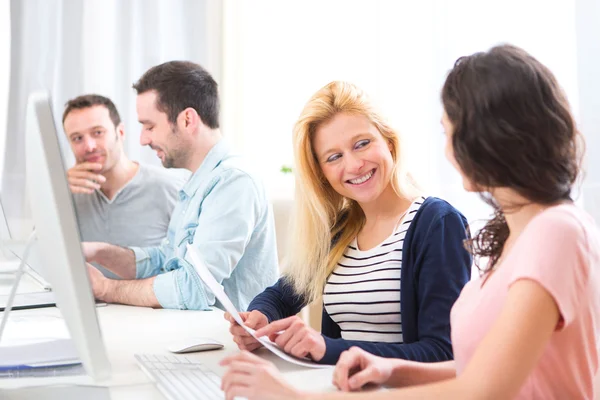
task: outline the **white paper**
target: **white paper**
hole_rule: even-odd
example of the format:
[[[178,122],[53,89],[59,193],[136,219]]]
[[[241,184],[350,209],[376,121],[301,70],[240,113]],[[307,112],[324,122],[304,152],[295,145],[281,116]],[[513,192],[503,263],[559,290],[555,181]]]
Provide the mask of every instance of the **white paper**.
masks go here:
[[[328,365],[318,364],[309,360],[296,357],[286,353],[275,343],[271,341],[266,337],[256,337],[254,329],[246,327],[237,310],[226,294],[223,288],[214,278],[202,260],[196,249],[187,243],[187,252],[191,259],[195,269],[199,276],[225,308],[233,317],[237,323],[268,349],[281,358],[289,362],[306,367],[313,368],[332,368]]]

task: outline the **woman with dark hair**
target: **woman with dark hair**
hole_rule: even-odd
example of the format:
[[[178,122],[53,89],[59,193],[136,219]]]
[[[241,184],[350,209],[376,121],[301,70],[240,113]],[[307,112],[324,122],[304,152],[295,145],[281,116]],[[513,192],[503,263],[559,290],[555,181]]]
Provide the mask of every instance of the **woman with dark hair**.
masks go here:
[[[451,312],[451,321],[454,361],[426,364],[413,361],[382,359],[355,347],[343,353],[334,372],[334,384],[344,391],[358,390],[366,383],[383,384],[404,389],[368,394],[373,398],[405,398],[428,399],[446,398],[589,399],[594,395],[593,379],[598,369],[598,347],[600,316],[600,235],[591,217],[573,203],[571,190],[579,175],[582,143],[564,94],[550,71],[532,56],[517,47],[505,45],[458,59],[447,78],[442,91],[443,113],[442,122],[447,138],[446,155],[461,174],[466,191],[479,192],[495,210],[495,215],[467,245],[474,255],[487,259],[487,263],[479,262],[481,277],[466,284]],[[295,398],[339,399],[364,398],[364,393],[310,394],[300,392],[281,381],[271,364],[246,352],[223,360],[229,369],[223,378],[223,387],[228,396],[241,395],[254,399]]]

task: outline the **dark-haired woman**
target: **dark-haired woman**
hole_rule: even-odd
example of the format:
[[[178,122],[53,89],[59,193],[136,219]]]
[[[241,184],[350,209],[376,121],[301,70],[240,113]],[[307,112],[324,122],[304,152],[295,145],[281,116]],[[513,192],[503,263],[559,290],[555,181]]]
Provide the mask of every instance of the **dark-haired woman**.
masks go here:
[[[442,120],[447,139],[446,155],[462,175],[465,190],[486,193],[484,197],[495,209],[495,217],[469,242],[473,255],[489,259],[479,278],[467,284],[452,309],[451,320],[454,361],[426,364],[413,361],[382,359],[355,347],[343,353],[334,372],[334,383],[344,391],[358,390],[366,383],[384,384],[402,389],[368,394],[369,398],[412,399],[590,399],[594,397],[593,379],[598,369],[598,347],[600,322],[600,235],[591,217],[572,203],[571,190],[578,176],[581,156],[580,139],[566,99],[551,72],[534,58],[519,48],[504,45],[459,59],[447,78],[442,93],[444,112]],[[223,379],[223,386],[229,398],[238,395],[252,399],[299,398],[337,399],[364,398],[364,393],[311,394],[298,391],[283,382],[271,364],[248,352],[223,360],[229,368]]]

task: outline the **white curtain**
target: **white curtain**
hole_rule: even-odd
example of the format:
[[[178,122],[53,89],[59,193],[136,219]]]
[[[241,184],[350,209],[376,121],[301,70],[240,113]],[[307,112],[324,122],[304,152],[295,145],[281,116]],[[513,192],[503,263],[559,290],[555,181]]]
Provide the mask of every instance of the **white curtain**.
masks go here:
[[[81,94],[94,92],[110,97],[118,107],[126,128],[126,151],[132,159],[148,163],[159,164],[154,154],[139,145],[139,131],[135,109],[135,93],[131,86],[149,67],[169,60],[180,59],[190,60],[202,64],[220,81],[221,4],[210,0],[87,0],[83,1],[63,0],[12,0],[10,4],[11,22],[11,43],[10,88],[1,199],[14,236],[24,237],[31,228],[27,221],[29,213],[24,178],[24,114],[27,97],[32,90],[43,89],[51,91],[55,118],[67,168],[74,161],[61,127],[61,116],[66,101]]]
[[[330,0],[326,2],[315,0],[284,2],[273,0],[255,0],[251,2],[231,0],[225,3],[224,84],[225,104],[224,125],[229,133],[235,135],[238,148],[250,157],[268,180],[272,192],[277,196],[290,196],[290,177],[280,173],[280,166],[292,163],[291,129],[304,104],[317,89],[332,80],[349,80],[364,88],[380,105],[385,114],[406,138],[408,164],[430,193],[449,200],[477,226],[480,219],[488,217],[490,209],[475,195],[464,193],[459,176],[443,156],[444,139],[439,121],[441,116],[440,90],[448,71],[459,56],[487,49],[494,45],[507,42],[523,47],[551,68],[565,89],[576,113],[579,109],[575,1],[551,0],[507,0],[500,2],[471,0],[395,1]]]

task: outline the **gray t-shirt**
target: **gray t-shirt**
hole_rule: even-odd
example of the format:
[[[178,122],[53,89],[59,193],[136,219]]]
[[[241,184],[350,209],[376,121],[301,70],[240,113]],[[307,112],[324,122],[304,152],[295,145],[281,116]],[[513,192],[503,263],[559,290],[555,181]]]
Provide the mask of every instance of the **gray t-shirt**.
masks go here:
[[[166,236],[169,223],[173,209],[178,199],[178,192],[189,176],[182,171],[175,171],[153,166],[140,164],[138,171],[134,177],[110,200],[99,190],[95,190],[93,194],[73,194],[78,219],[78,223],[82,241],[92,241],[105,242],[125,247],[136,246],[140,247],[157,246]],[[116,277],[111,273],[100,267],[103,273],[110,277]]]

